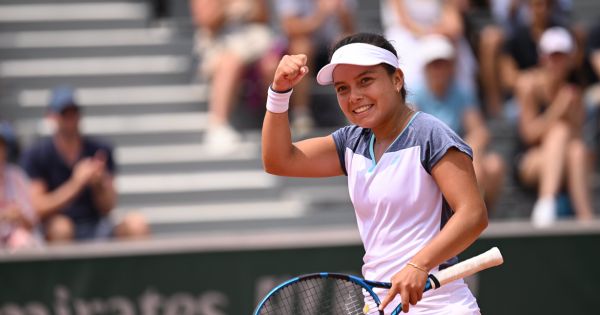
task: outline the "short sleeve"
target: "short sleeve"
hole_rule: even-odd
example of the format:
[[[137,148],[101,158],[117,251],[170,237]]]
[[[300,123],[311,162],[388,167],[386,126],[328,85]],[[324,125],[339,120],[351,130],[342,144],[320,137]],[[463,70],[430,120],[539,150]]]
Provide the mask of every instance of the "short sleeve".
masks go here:
[[[332,133],[332,136],[335,143],[341,167],[345,175],[348,175],[345,162],[345,153],[347,145],[350,132],[350,125],[345,127],[341,128]]]
[[[30,179],[45,179],[45,174],[44,170],[46,169],[43,164],[43,160],[39,151],[39,146],[34,146],[24,153],[21,159],[20,164],[22,168]]]
[[[426,140],[422,158],[422,163],[427,172],[430,173],[433,168],[443,157],[450,149],[454,148],[467,155],[472,159],[473,155],[472,150],[457,134],[446,125],[438,120],[436,119],[431,121],[431,123]]]

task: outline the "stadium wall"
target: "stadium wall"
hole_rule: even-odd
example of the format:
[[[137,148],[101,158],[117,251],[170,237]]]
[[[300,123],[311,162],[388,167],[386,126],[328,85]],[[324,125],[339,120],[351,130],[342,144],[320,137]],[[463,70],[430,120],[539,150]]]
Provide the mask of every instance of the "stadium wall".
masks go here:
[[[0,256],[0,315],[91,315],[95,314],[192,315],[218,315],[251,314],[253,307],[275,285],[294,275],[319,271],[332,271],[359,274],[363,250],[354,228],[334,228],[325,230],[295,231],[275,231],[258,234],[214,234],[197,237],[127,242],[79,244],[53,247]],[[549,230],[534,230],[526,223],[496,223],[461,257],[468,258],[495,246],[500,248],[505,258],[505,264],[468,279],[469,284],[477,296],[484,314],[597,314],[596,302],[598,295],[597,282],[600,278],[600,254],[597,249],[600,242],[600,223],[584,225],[565,223]]]

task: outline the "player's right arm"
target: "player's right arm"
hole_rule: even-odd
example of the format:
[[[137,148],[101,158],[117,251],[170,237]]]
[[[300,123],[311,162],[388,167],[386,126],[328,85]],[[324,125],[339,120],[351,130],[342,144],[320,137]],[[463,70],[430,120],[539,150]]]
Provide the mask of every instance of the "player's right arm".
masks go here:
[[[332,136],[314,138],[292,143],[288,115],[288,111],[277,113],[267,111],[264,119],[262,131],[262,158],[265,171],[275,175],[301,177],[323,177],[343,175],[343,171],[340,164],[335,143]],[[306,55],[286,55],[281,60],[276,71],[271,88],[275,93],[284,93],[292,89],[308,72]]]

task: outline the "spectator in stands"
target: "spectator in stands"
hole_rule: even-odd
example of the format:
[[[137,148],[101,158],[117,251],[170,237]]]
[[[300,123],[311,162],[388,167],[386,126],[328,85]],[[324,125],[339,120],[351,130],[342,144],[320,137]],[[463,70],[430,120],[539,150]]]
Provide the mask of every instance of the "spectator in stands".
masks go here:
[[[74,97],[74,90],[67,86],[55,88],[48,109],[48,115],[55,128],[53,136],[42,140],[27,151],[22,158],[22,165],[31,180],[31,194],[33,206],[42,221],[46,239],[50,242],[61,242],[75,240],[103,239],[111,236],[128,237],[139,237],[148,234],[148,227],[143,217],[137,214],[128,214],[118,226],[114,228],[108,216],[116,205],[117,195],[113,182],[115,167],[111,147],[94,139],[81,135],[79,126],[81,110]]]
[[[553,27],[545,31],[541,36],[539,46],[541,65],[523,74],[517,83],[516,90],[520,111],[519,129],[522,153],[517,155],[518,177],[527,186],[538,186],[538,199],[534,206],[531,219],[536,226],[548,226],[557,219],[559,209],[562,213],[565,207],[558,207],[567,198],[560,191],[564,183],[577,219],[591,219],[593,215],[590,198],[590,190],[588,178],[591,172],[588,151],[582,139],[582,126],[585,114],[582,102],[581,86],[568,81],[569,73],[573,70],[575,49],[573,37],[565,28]]]
[[[12,249],[34,246],[39,243],[34,233],[37,222],[37,217],[31,204],[31,200],[29,194],[29,183],[27,177],[18,166],[13,165],[8,162],[10,151],[9,143],[13,141],[13,136],[9,125],[1,122],[0,127],[0,248],[4,247]]]
[[[503,110],[502,106],[504,94],[512,95],[519,74],[526,70],[538,65],[537,43],[542,33],[549,27],[564,25],[567,20],[565,10],[567,4],[557,5],[554,0],[515,0],[505,1],[497,0],[493,3],[503,3],[505,13],[496,13],[499,25],[490,25],[484,28],[480,34],[479,52],[481,75],[481,82],[485,97],[486,110],[490,117],[499,117]],[[497,12],[500,5],[494,4],[493,10]],[[509,118],[514,118],[515,114],[509,114]]]
[[[456,78],[461,86],[471,92],[476,92],[475,82],[476,62],[472,52],[464,36],[463,24],[458,5],[454,1],[448,0],[416,1],[410,0],[381,0],[381,7],[382,21],[385,35],[394,45],[400,57],[400,61],[406,80],[406,86],[409,91],[423,82],[423,62],[417,52],[418,40],[423,36],[430,34],[440,34],[449,37],[455,45],[457,53],[456,64]]]
[[[275,4],[281,23],[282,29],[288,40],[288,54],[306,54],[309,61],[317,64],[311,64],[308,68],[319,68],[327,63],[330,46],[340,38],[354,32],[354,14],[357,4],[356,0],[277,0]],[[291,103],[293,107],[292,118],[292,129],[298,134],[306,134],[314,125],[308,104],[310,99],[312,80],[304,80],[295,87],[295,92],[292,97]]]
[[[10,163],[18,163],[18,158],[20,151],[20,147],[16,135],[10,122],[0,118],[0,126],[3,126],[2,129],[4,133],[4,139],[6,147],[7,154],[7,161]]]
[[[585,134],[587,136],[586,143],[590,146],[597,149],[600,138],[600,123],[598,119],[600,112],[600,22],[597,22],[592,28],[589,37],[587,56],[590,70],[591,70],[590,81],[592,83],[585,93],[585,103],[588,116],[587,115]]]
[[[240,136],[230,124],[230,117],[242,80],[245,71],[249,66],[254,65],[262,59],[267,57],[273,46],[274,38],[268,24],[268,6],[266,0],[190,0],[192,13],[194,21],[197,26],[196,49],[200,57],[200,74],[211,81],[209,104],[209,124],[205,140],[210,147],[213,153],[228,153],[239,140]],[[262,70],[266,72],[273,72],[277,64],[273,63],[270,67],[265,66]]]
[[[416,106],[420,110],[438,117],[464,139],[471,147],[473,151],[473,163],[479,185],[489,209],[491,209],[499,194],[504,180],[505,165],[502,159],[498,154],[486,152],[486,147],[489,141],[489,133],[484,119],[476,105],[476,99],[473,93],[468,92],[457,83],[454,79],[456,56],[455,50],[451,42],[442,35],[429,35],[422,38],[419,52],[425,62],[425,83],[416,88],[413,93],[409,93],[409,102]]]
[[[588,49],[589,51],[589,60],[593,71],[595,76],[595,83],[599,83],[597,82],[600,81],[600,17],[594,26],[593,26],[589,35]]]

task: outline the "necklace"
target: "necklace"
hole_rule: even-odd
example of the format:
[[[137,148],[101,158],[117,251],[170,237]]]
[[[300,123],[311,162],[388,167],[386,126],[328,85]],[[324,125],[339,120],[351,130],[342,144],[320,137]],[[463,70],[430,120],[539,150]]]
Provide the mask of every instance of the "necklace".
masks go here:
[[[402,132],[406,127],[408,120],[412,115],[414,110],[410,109],[412,108],[406,107],[405,111],[402,114],[398,124],[396,126],[397,129],[393,131],[394,136],[395,140]]]
[[[408,124],[408,120],[414,112],[411,108],[407,107],[405,111],[402,115],[400,122],[397,126],[400,131],[395,135],[394,139],[385,146],[381,141],[377,141],[380,143],[376,143],[376,138],[374,132],[371,139],[372,145],[372,149],[377,145],[378,149],[373,151],[381,152],[378,154],[373,152],[377,161],[399,137],[403,132],[406,128]],[[382,152],[382,148],[384,148],[383,150]]]

